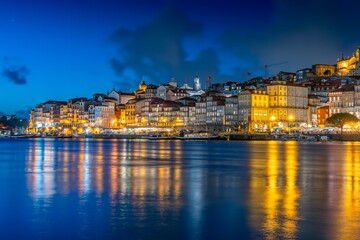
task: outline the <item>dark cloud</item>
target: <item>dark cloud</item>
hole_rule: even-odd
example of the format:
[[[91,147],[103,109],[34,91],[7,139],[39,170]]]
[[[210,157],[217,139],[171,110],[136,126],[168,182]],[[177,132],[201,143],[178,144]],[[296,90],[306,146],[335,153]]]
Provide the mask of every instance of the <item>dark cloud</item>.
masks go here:
[[[130,86],[129,79],[137,81],[131,85],[136,87],[140,78],[144,77],[146,81],[157,84],[167,82],[170,78],[174,77],[181,82],[192,79],[194,76],[199,75],[204,79],[209,75],[218,78],[224,77],[220,73],[218,56],[214,49],[210,48],[206,48],[198,53],[198,55],[190,59],[184,47],[184,42],[186,39],[197,38],[201,36],[203,27],[198,23],[192,21],[182,12],[175,9],[171,9],[154,18],[150,23],[146,25],[133,30],[122,28],[118,29],[111,37],[111,41],[118,47],[118,57],[110,60],[110,64],[115,72],[120,78],[120,82],[126,82]]]
[[[358,15],[354,9],[359,9],[359,4],[349,0],[341,1],[337,0],[319,1],[313,1],[307,0],[296,2],[281,0],[274,1],[274,10],[272,14],[271,19],[261,31],[254,29],[251,32],[236,28],[224,34],[220,39],[220,41],[225,50],[232,53],[242,60],[254,62],[251,71],[257,71],[262,66],[286,61],[286,64],[275,66],[271,69],[273,73],[277,70],[286,70],[295,71],[300,68],[309,67],[313,64],[320,63],[334,64],[342,52],[347,52],[346,56],[351,54],[360,44],[360,31],[354,31],[358,28],[356,19]]]
[[[4,57],[4,65],[2,71],[2,75],[9,80],[9,81],[19,85],[23,85],[27,83],[27,77],[29,74],[29,70],[25,65],[17,63],[19,61],[16,59],[9,59],[8,57]]]

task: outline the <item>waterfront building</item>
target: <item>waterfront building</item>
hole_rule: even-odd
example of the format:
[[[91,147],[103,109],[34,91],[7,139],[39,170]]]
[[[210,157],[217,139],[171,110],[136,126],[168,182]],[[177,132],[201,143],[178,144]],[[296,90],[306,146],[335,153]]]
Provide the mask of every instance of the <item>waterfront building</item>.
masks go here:
[[[180,106],[181,108],[182,104],[177,102],[171,101],[165,101],[161,99],[155,99],[150,103],[149,112],[149,125],[151,126],[162,127],[174,127],[178,125],[180,125],[182,116],[180,110]]]
[[[113,127],[116,128],[120,128],[125,127],[126,120],[125,115],[126,117],[125,104],[117,104],[115,107],[115,117]]]
[[[93,104],[89,104],[87,111],[88,111],[88,124],[91,128],[95,127],[95,106],[99,105],[101,103],[91,103]]]
[[[354,115],[360,119],[360,85],[358,82],[355,86],[354,84]]]
[[[323,127],[325,126],[325,122],[326,120],[330,115],[329,110],[330,110],[329,106],[321,106],[323,107],[318,107],[317,110],[317,126],[319,127]]]
[[[186,98],[179,99],[177,102],[181,103],[182,105],[180,108],[181,115],[183,122],[183,126],[186,126],[188,130],[189,129],[194,129],[194,127],[192,127],[196,125],[196,109],[195,105],[197,101],[196,99],[189,97],[184,97]]]
[[[342,80],[341,79],[331,80],[325,79],[321,79],[323,80],[316,80],[309,82],[303,83],[305,84],[303,85],[308,87],[308,91],[310,95],[314,95],[318,97],[319,97],[321,103],[325,104],[328,103],[329,99],[329,93],[337,89],[341,86],[342,82]]]
[[[130,99],[125,105],[125,124],[128,126],[134,126],[135,124],[135,103],[139,100],[135,99]]]
[[[95,106],[95,112],[94,116],[95,118],[95,126],[101,128],[112,128],[113,126],[114,121],[115,117],[115,104],[114,102],[106,101],[107,102],[102,102],[101,105]]]
[[[267,92],[269,96],[269,115],[271,120],[277,122],[279,128],[288,127],[296,127],[301,125],[303,126],[307,125],[308,119],[308,88],[301,85],[295,84],[289,84],[283,81],[272,81],[270,85],[267,86]]]
[[[225,112],[225,97],[221,96],[211,95],[206,97],[206,126],[207,130],[214,132],[216,132],[223,131]]]
[[[238,95],[233,95],[235,96],[227,97],[225,99],[225,124],[224,122],[225,127],[225,131],[230,131],[239,129],[238,128],[239,123],[238,114],[238,107],[239,109],[238,100]]]
[[[354,95],[355,97],[354,90],[354,85],[350,84],[348,85],[344,85],[340,88],[329,93],[329,108],[330,106],[329,112],[330,116],[337,113],[349,113],[354,114],[354,101],[355,103]]]
[[[66,105],[66,102],[60,101],[55,101],[51,100],[44,103],[38,105],[38,106],[31,110],[30,114],[30,118],[29,122],[28,131],[33,132],[49,132],[57,130],[57,127],[61,126],[60,125],[60,121],[61,117],[60,112],[62,106]]]
[[[309,95],[308,98],[308,122],[307,120],[308,126],[314,127],[318,125],[317,116],[317,108],[321,106],[320,98],[315,95]]]
[[[156,97],[152,97],[152,98],[141,99],[136,102],[135,105],[135,125],[138,126],[148,126],[149,124],[149,118],[150,106],[151,102],[156,101],[157,98]]]
[[[195,104],[195,110],[196,120],[194,123],[195,129],[198,130],[206,130],[205,125],[206,127],[206,112],[207,108],[206,99],[205,97],[201,97]]]
[[[239,125],[240,129],[250,132],[263,132],[269,130],[269,118],[268,114],[269,108],[269,96],[266,91],[258,90],[252,90],[248,89],[250,90],[245,90],[241,92],[238,96],[239,117],[238,115]]]

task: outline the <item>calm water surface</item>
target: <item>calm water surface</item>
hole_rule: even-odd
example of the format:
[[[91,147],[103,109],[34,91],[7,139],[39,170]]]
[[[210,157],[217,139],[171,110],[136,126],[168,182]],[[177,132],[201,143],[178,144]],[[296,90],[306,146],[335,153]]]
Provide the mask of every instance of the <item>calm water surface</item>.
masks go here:
[[[206,142],[171,141],[106,140],[0,139],[0,239],[190,239],[360,239],[360,143],[352,142],[308,143],[267,141],[245,142],[210,141]]]

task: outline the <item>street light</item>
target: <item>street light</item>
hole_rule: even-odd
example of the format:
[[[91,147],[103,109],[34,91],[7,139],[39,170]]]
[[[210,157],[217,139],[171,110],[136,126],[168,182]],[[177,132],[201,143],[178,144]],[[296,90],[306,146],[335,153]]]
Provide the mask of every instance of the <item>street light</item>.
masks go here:
[[[270,118],[270,131],[271,133],[271,129],[273,128],[273,123],[275,122],[276,118],[273,114]]]
[[[289,115],[289,119],[288,117],[289,121],[289,132],[291,133],[291,129],[290,128],[292,128],[292,123],[294,120],[294,116],[293,115]]]

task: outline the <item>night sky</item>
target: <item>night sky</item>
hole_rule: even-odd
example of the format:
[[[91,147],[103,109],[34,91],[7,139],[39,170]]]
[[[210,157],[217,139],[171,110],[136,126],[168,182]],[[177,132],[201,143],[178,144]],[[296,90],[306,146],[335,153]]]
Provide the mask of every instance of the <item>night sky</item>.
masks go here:
[[[118,90],[127,91],[134,91],[143,77],[147,83],[159,84],[168,82],[173,77],[181,84],[186,82],[190,85],[194,76],[199,75],[204,86],[207,76],[212,75],[213,82],[244,81],[248,71],[252,77],[265,75],[262,66],[277,63],[284,63],[269,68],[268,74],[274,74],[279,71],[294,71],[319,63],[334,64],[338,57],[351,55],[360,44],[359,1],[343,0],[314,0],[290,1],[286,0],[262,1],[221,0],[207,1],[149,1],[143,0],[121,1],[77,1],[73,0],[53,1],[12,0],[1,3],[0,14],[0,27],[1,31],[0,44],[1,69],[0,80],[0,111],[10,114],[33,107],[48,100],[67,100],[74,97],[91,97],[93,93],[104,93],[114,87]]]

